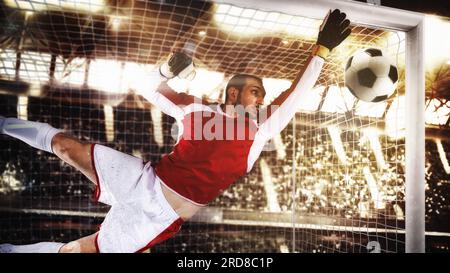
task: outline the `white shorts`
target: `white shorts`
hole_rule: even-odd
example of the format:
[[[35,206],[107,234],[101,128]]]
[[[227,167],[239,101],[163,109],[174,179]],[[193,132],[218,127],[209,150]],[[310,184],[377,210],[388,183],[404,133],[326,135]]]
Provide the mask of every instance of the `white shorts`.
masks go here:
[[[102,224],[96,238],[96,245],[98,252],[141,252],[175,235],[180,229],[183,221],[166,200],[162,192],[159,178],[155,174],[149,161],[146,165],[141,159],[98,144],[92,144],[91,155],[93,167],[96,173],[97,186],[95,194],[98,201],[112,206]]]

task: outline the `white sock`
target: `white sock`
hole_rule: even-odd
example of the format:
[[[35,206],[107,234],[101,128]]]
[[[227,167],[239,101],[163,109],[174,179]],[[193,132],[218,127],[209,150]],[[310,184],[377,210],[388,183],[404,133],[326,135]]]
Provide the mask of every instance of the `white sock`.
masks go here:
[[[43,123],[35,122],[13,118],[6,118],[0,117],[0,133],[6,134],[10,136],[18,139],[23,141],[31,146],[48,152],[53,153],[51,145],[52,138],[58,133],[63,131],[54,128],[47,123]]]
[[[25,245],[0,244],[0,253],[58,253],[60,249],[64,244],[65,243],[47,242],[42,242],[40,243]]]

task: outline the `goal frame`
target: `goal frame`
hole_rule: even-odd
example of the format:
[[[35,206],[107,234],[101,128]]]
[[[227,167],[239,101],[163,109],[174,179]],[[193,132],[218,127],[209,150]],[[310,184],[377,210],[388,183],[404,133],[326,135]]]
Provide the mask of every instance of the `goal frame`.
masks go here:
[[[248,0],[244,1],[234,0],[213,0],[217,3],[234,5],[239,7],[278,12],[317,19],[323,19],[328,10],[337,8],[346,13],[352,22],[358,25],[381,28],[405,32],[406,39],[405,102],[405,202],[406,209],[405,214],[405,252],[410,253],[425,253],[425,79],[424,58],[425,18],[424,14],[364,3],[351,1],[331,0],[304,0],[300,1],[290,0]]]

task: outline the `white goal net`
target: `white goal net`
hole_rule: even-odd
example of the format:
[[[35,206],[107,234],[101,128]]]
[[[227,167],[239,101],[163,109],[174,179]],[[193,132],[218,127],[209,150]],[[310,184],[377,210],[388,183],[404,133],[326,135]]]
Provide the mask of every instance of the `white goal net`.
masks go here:
[[[235,73],[254,74],[264,79],[267,104],[288,87],[305,62],[315,43],[321,20],[268,10],[260,10],[206,1],[119,1],[5,0],[0,3],[0,114],[48,123],[86,141],[95,142],[156,162],[169,151],[175,142],[171,132],[174,121],[142,98],[139,89],[147,84],[146,71],[164,61],[172,51],[183,50],[192,53],[197,69],[196,77],[191,81],[175,79],[169,83],[174,90],[223,102],[226,82]],[[151,252],[366,252],[370,251],[405,252],[405,33],[398,31],[352,24],[352,35],[331,54],[314,89],[309,91],[296,116],[282,133],[271,141],[250,174],[238,181],[185,225],[177,236],[153,248]],[[81,174],[52,155],[34,149],[3,134],[0,138],[0,241],[18,243],[47,240],[68,241],[95,232],[108,208],[91,201],[92,186]],[[388,100],[377,103],[367,103],[356,99],[344,85],[344,67],[347,60],[357,50],[369,47],[383,49],[396,61],[399,72],[399,83],[395,94]]]

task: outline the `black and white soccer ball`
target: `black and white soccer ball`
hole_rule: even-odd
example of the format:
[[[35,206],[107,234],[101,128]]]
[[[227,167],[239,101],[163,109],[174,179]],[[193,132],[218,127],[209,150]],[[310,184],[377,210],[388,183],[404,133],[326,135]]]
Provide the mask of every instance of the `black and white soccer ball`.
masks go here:
[[[384,54],[381,50],[373,48],[369,48],[364,50],[359,51],[349,58],[345,67],[345,84],[352,94],[359,99],[368,102],[378,102],[386,100],[393,94],[396,89],[398,81],[398,71],[396,66],[392,59],[388,55]]]

